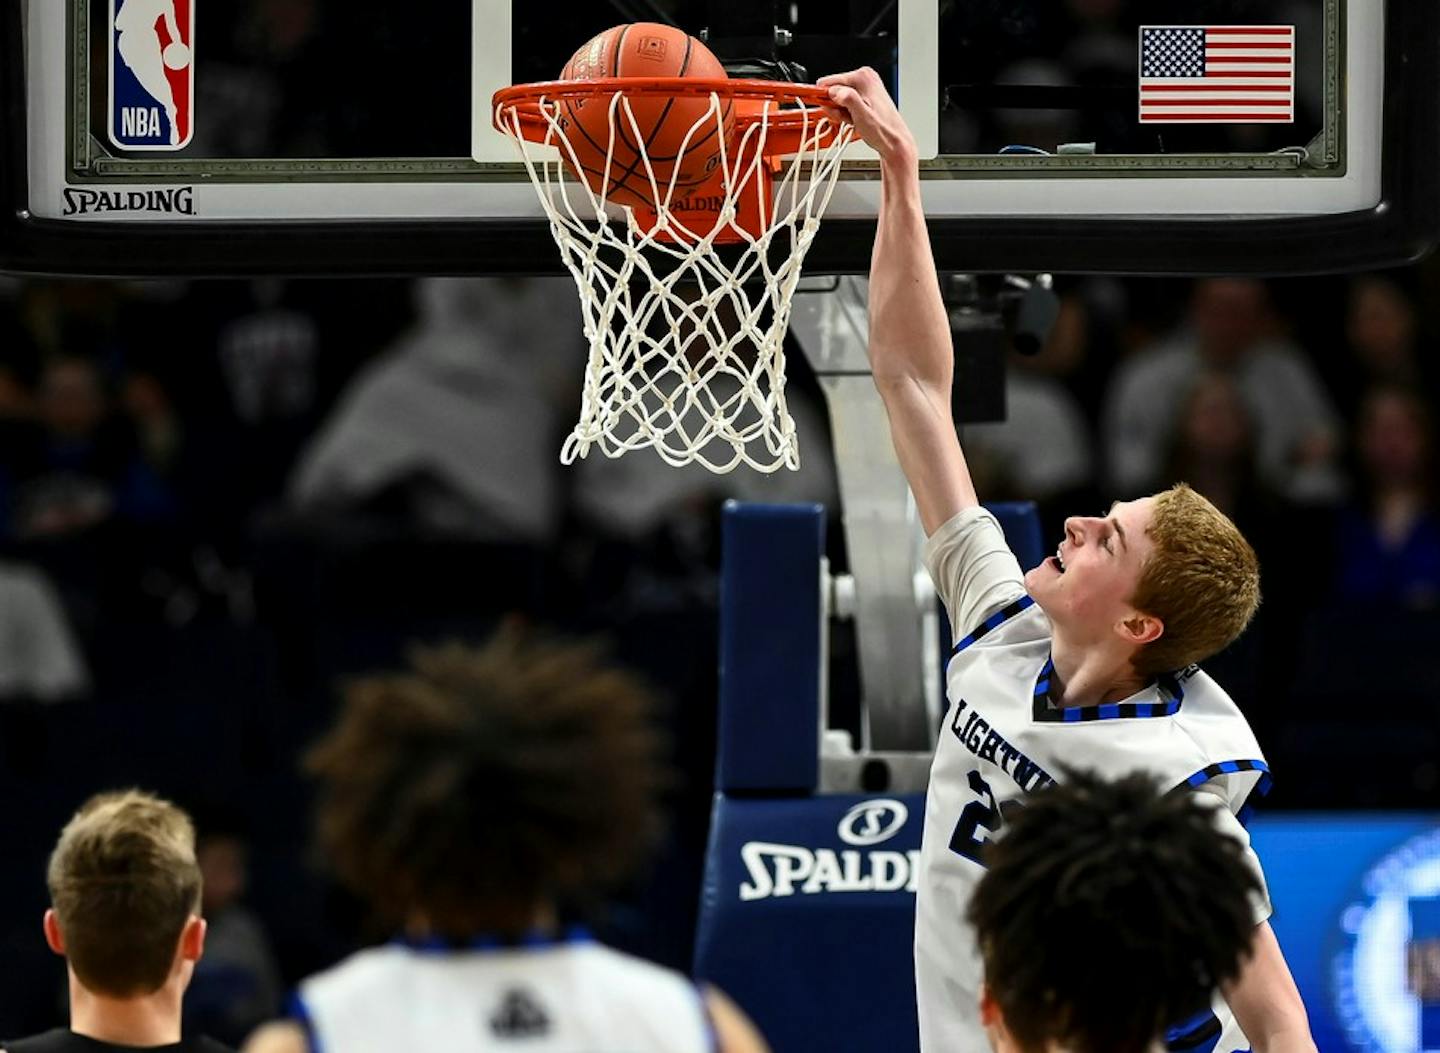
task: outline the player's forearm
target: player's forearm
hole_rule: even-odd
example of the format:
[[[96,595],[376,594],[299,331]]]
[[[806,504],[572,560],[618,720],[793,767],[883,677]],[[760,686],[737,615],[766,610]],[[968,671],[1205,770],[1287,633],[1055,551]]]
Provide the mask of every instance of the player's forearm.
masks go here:
[[[1262,922],[1257,926],[1251,956],[1242,969],[1241,974],[1223,993],[1255,1053],[1317,1053],[1311,1037],[1306,1010],[1269,922]]]
[[[948,397],[953,377],[953,351],[948,320],[940,294],[936,271],[921,203],[917,163],[912,151],[904,150],[883,162],[882,199],[870,278],[870,319],[869,352],[873,375],[883,394],[887,385],[919,383]]]
[[[1247,1035],[1254,1053],[1318,1053],[1317,1048],[1310,1034],[1308,1023],[1302,1021],[1297,1025],[1291,1024],[1258,1036]]]

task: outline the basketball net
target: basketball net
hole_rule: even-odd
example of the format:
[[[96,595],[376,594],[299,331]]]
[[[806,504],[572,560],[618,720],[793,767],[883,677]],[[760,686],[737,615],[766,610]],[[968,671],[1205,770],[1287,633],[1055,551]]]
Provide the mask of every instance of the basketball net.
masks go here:
[[[567,96],[608,103],[609,135],[604,171],[609,172],[617,144],[646,142],[629,99],[674,90],[678,80],[549,83],[497,92],[495,124],[516,142],[562,256],[579,289],[589,349],[579,421],[562,447],[561,460],[568,465],[597,447],[610,458],[650,446],[672,467],[695,463],[722,474],[743,463],[763,473],[798,468],[797,434],[786,404],[783,342],[804,259],[832,194],[853,129],[817,88],[768,82],[708,81],[709,106],[686,133],[670,173],[693,141],[719,141],[719,158],[712,179],[698,188],[676,188],[674,176],[657,172],[642,146],[638,151],[655,209],[619,208],[572,173],[581,169],[560,104]],[[734,98],[734,129],[727,136],[721,98]],[[535,144],[559,149],[559,156],[536,156]]]

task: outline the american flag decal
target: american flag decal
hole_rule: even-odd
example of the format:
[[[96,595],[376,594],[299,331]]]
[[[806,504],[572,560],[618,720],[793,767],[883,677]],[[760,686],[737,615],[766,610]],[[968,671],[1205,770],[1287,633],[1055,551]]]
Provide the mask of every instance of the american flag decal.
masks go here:
[[[1294,121],[1294,26],[1145,26],[1140,29],[1140,62],[1139,119],[1141,123],[1286,123]]]

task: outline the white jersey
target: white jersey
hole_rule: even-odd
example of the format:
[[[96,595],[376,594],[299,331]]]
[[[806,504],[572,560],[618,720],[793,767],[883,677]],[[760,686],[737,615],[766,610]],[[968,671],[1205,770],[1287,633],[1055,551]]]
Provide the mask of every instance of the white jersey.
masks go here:
[[[656,1053],[712,1053],[715,1039],[702,995],[694,984],[680,975],[613,950],[582,936],[559,941],[535,941],[508,948],[432,949],[399,943],[363,951],[300,984],[293,1015],[308,1028],[312,1053]]]
[[[983,972],[972,929],[965,920],[967,903],[984,871],[980,859],[984,844],[1002,834],[1006,814],[1029,794],[1064,778],[1064,768],[1090,769],[1113,777],[1144,769],[1171,787],[1186,785],[1216,795],[1217,825],[1243,842],[1258,876],[1259,868],[1237,815],[1252,792],[1268,788],[1268,769],[1247,722],[1227,694],[1198,668],[1161,680],[1121,703],[1056,709],[1048,699],[1052,627],[1045,615],[1026,594],[1020,569],[992,515],[980,508],[959,513],[926,541],[926,563],[959,637],[947,670],[948,711],[939,735],[929,783],[918,883],[915,948],[921,1053],[989,1053],[977,1006]],[[1250,1046],[1219,999],[1214,1011],[1177,1025],[1174,1047],[1213,1053],[1234,1053]],[[1257,924],[1269,916],[1268,897],[1256,902]]]

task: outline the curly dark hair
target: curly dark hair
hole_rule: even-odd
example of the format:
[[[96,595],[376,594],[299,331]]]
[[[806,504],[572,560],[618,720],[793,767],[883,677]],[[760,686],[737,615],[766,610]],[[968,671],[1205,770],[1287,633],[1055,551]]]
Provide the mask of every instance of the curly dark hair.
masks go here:
[[[342,881],[369,903],[385,924],[403,925],[419,917],[434,935],[459,939],[483,932],[516,936],[531,926],[542,906],[574,907],[629,876],[647,854],[659,830],[659,793],[668,780],[651,694],[634,676],[605,664],[594,646],[537,641],[507,630],[479,649],[454,644],[414,652],[410,670],[356,680],[348,686],[339,722],[307,756],[307,769],[319,778],[318,833],[321,850]]]
[[[1204,1008],[1218,985],[1235,978],[1250,952],[1255,925],[1250,896],[1261,888],[1237,841],[1216,831],[1209,809],[1190,790],[1163,794],[1150,776],[1135,774],[1110,782],[1092,773],[1073,772],[1062,785],[1035,795],[1007,826],[1007,834],[987,851],[988,869],[969,904],[968,917],[977,930],[989,992],[1022,1049],[1037,1052],[1053,1041],[1076,1053],[1145,1053],[1168,1027]]]

